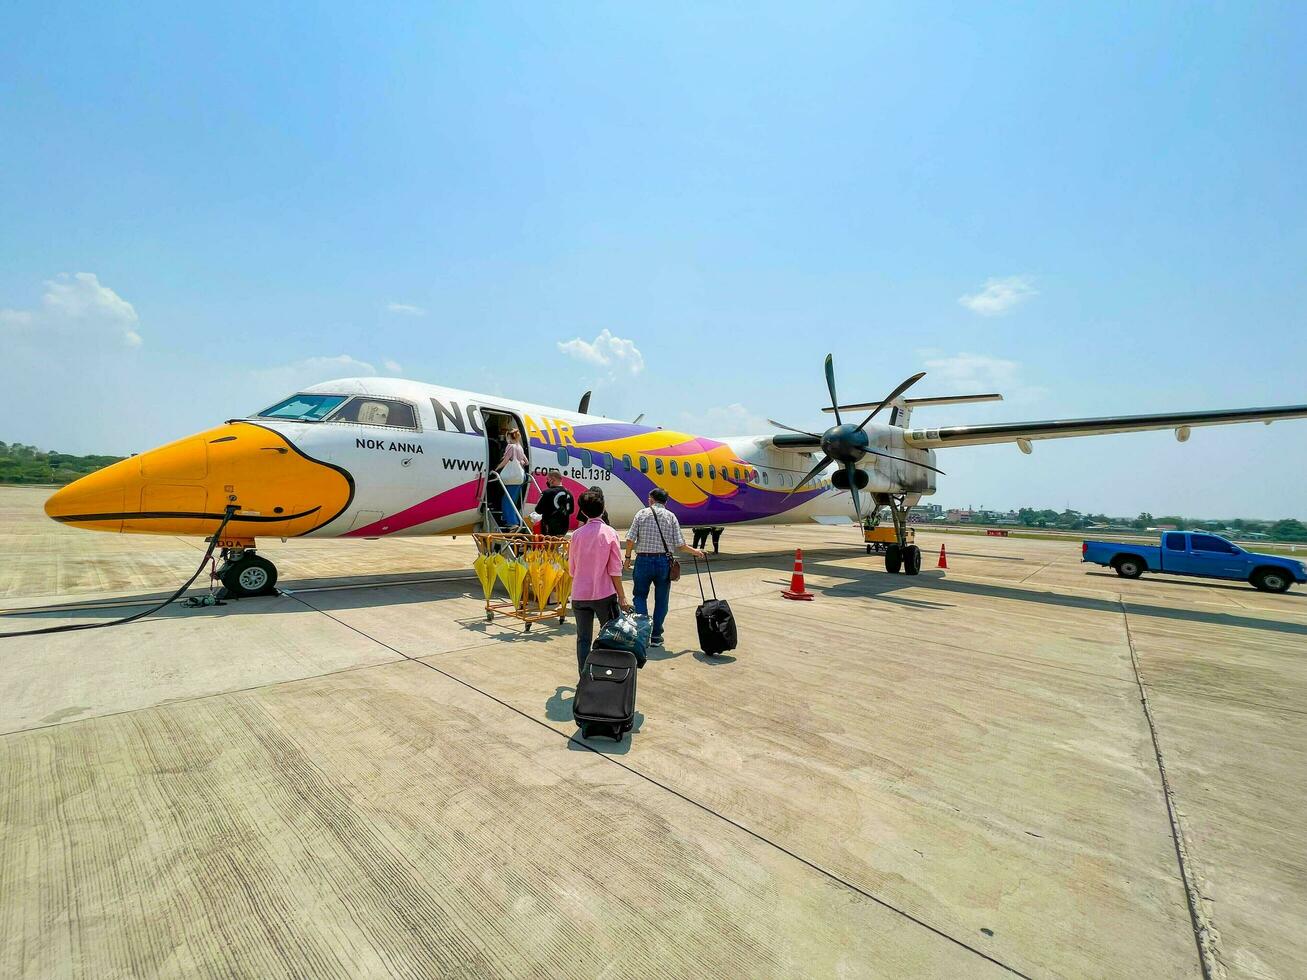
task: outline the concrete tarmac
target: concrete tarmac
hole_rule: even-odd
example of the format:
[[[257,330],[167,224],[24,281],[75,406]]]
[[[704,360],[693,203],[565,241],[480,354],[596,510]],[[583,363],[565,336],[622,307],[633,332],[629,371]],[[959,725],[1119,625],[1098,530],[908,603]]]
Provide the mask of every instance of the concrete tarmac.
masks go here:
[[[718,659],[697,653],[692,612],[700,597],[689,567],[674,592],[666,643],[640,675],[638,730],[622,742],[580,743],[570,716],[575,666],[573,628],[485,621],[468,539],[261,543],[290,594],[163,614],[122,627],[0,642],[0,976],[521,976],[686,977],[729,976],[1307,977],[1307,830],[1307,592],[1265,596],[1244,585],[1149,577],[1133,582],[1080,562],[1076,544],[921,534],[927,565],[919,577],[885,574],[882,559],[864,555],[855,528],[815,526],[727,530],[714,578],[739,619],[741,649]],[[165,596],[196,567],[203,545],[193,540],[95,534],[56,526],[40,513],[45,491],[0,488],[0,632],[115,617],[144,596]],[[804,547],[811,603],[782,600],[795,547]],[[949,547],[949,570],[934,568],[941,542]]]

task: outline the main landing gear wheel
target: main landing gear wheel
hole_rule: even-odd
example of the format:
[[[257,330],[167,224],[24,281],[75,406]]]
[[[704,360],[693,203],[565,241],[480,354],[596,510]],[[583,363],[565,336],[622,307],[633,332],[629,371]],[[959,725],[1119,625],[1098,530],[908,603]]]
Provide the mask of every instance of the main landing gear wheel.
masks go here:
[[[920,572],[921,564],[921,552],[918,546],[910,545],[904,548],[902,553],[903,557],[903,563],[902,572],[907,575],[916,575]]]
[[[902,550],[898,544],[897,543],[887,544],[885,552],[885,568],[888,573],[894,574],[899,572],[903,561]]]
[[[231,598],[242,598],[275,594],[275,586],[277,579],[277,570],[273,563],[251,552],[246,552],[239,557],[225,563],[218,571],[218,577]]]

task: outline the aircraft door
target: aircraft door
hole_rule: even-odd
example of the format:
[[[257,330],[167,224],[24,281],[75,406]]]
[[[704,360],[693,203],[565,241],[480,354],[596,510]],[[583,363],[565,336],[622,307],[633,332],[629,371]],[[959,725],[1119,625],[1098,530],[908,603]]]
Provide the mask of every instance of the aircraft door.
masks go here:
[[[508,410],[482,406],[478,409],[485,435],[486,459],[482,501],[490,508],[501,528],[523,523],[528,497],[535,498],[536,494],[531,493],[535,483],[531,473],[531,450],[526,434],[526,428],[520,415]],[[514,487],[496,472],[510,442],[510,433],[515,431],[518,435],[515,441],[523,450],[528,462],[523,467],[523,481]],[[510,506],[506,505],[505,494],[516,494],[516,503]]]

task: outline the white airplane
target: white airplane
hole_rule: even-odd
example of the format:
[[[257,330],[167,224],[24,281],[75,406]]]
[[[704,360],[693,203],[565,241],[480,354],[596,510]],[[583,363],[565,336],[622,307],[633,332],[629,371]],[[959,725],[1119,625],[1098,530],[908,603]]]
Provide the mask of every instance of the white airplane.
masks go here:
[[[862,516],[864,491],[876,508],[889,507],[899,539],[886,553],[887,571],[917,574],[922,556],[905,541],[907,511],[936,488],[936,448],[1014,442],[1028,454],[1034,440],[1171,428],[1185,442],[1192,427],[1307,417],[1307,405],[990,425],[908,428],[914,408],[1001,399],[997,394],[912,399],[903,394],[924,375],[913,375],[880,402],[840,405],[836,395],[832,357],[826,356],[825,374],[836,424],[820,434],[777,425],[782,433],[714,439],[587,414],[588,392],[577,412],[400,379],[355,377],[314,385],[266,409],[113,464],[55,492],[44,505],[48,516],[66,525],[107,532],[212,536],[231,512],[220,542],[224,563],[218,575],[232,597],[267,594],[276,583],[276,566],[256,552],[256,538],[454,535],[495,528],[489,493],[498,457],[491,445],[505,426],[516,426],[528,437],[531,475],[524,511],[537,499],[547,470],[557,467],[574,495],[594,484],[602,488],[612,524],[626,526],[655,486],[669,492],[669,506],[684,525],[785,524],[838,516]],[[861,422],[846,422],[842,413],[870,410]],[[888,407],[888,422],[873,421]]]

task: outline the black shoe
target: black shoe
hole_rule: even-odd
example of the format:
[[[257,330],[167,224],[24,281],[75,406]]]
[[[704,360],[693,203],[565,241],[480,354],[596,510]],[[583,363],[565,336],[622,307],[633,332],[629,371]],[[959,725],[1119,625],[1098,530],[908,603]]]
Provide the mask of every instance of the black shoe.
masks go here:
[[[664,639],[662,636],[652,636],[649,645],[653,647],[660,647],[663,645]]]

